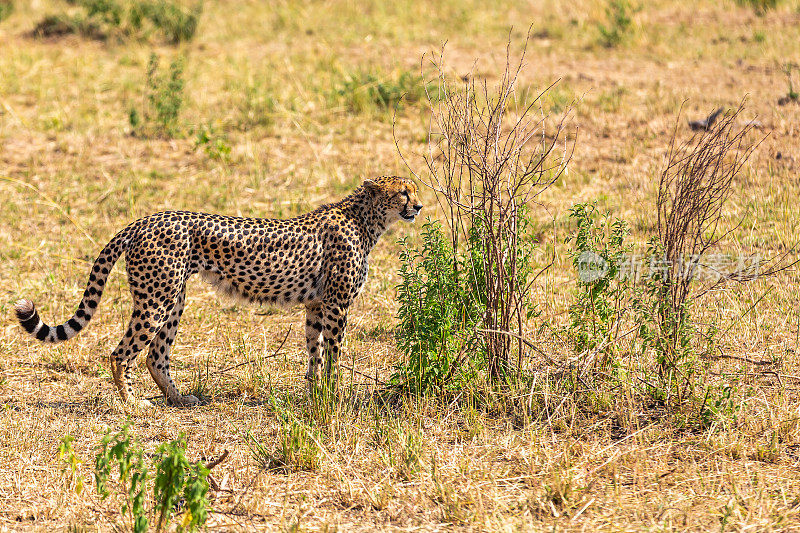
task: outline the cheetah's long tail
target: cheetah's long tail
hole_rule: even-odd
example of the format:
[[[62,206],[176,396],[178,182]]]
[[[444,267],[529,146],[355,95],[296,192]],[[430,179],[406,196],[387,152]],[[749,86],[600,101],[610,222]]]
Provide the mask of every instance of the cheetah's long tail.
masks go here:
[[[20,324],[27,332],[41,341],[48,343],[57,343],[71,339],[88,324],[98,306],[110,271],[124,250],[124,243],[128,233],[128,227],[116,235],[104,248],[95,261],[89,276],[88,284],[78,308],[72,317],[64,323],[55,327],[49,326],[42,321],[32,301],[25,299],[18,300],[15,305],[15,311]]]

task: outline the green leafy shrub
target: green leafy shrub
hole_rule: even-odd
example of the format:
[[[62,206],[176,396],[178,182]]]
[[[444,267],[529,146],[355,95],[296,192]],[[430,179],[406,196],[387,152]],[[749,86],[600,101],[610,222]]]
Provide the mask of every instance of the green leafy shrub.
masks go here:
[[[486,352],[489,339],[481,326],[499,318],[488,314],[503,313],[503,308],[491,308],[486,304],[492,280],[499,277],[498,269],[512,273],[516,285],[521,288],[528,287],[528,281],[533,272],[533,257],[536,241],[531,235],[529,219],[522,208],[514,225],[520,238],[515,242],[506,242],[500,249],[501,262],[487,263],[488,228],[479,215],[473,219],[465,241],[454,250],[452,241],[446,236],[439,223],[428,221],[422,228],[422,249],[411,248],[407,239],[402,240],[400,276],[402,281],[398,287],[399,324],[396,330],[396,341],[406,360],[396,367],[391,381],[414,394],[441,394],[458,390],[477,378],[476,368],[486,368]],[[530,298],[514,302],[525,318],[530,318],[534,310]]]
[[[424,262],[432,252],[423,249],[420,256],[406,255],[401,306],[399,345],[408,358],[404,370],[412,379],[416,372],[417,391],[431,390],[419,376],[426,372],[446,378],[444,382],[437,377],[440,389],[453,386],[446,381],[463,370],[466,379],[484,378],[495,387],[506,387],[522,375],[525,359],[536,347],[526,339],[530,320],[536,312],[530,293],[532,283],[547,266],[535,272],[533,254],[538,241],[528,218],[528,209],[536,203],[536,198],[554,183],[566,168],[569,152],[554,150],[563,128],[550,132],[548,121],[532,111],[549,92],[517,94],[516,84],[524,62],[524,50],[517,61],[508,56],[504,69],[492,87],[472,77],[453,79],[440,54],[432,56],[431,90],[424,92],[431,121],[423,158],[427,169],[416,173],[435,196],[438,204],[443,208],[449,246],[437,252],[449,271],[441,282],[432,268],[424,269]],[[415,315],[426,312],[433,318],[431,326],[417,327]],[[430,373],[431,353],[442,372]],[[446,287],[442,290],[429,290],[430,280]],[[439,250],[428,235],[430,250]],[[418,334],[431,341],[417,342]],[[425,349],[425,344],[434,346],[436,351]]]
[[[704,429],[736,420],[738,388],[730,383],[709,380],[710,355],[716,351],[717,331],[714,324],[700,324],[692,314],[693,298],[687,298],[676,305],[671,288],[687,264],[675,270],[658,238],[651,238],[644,254],[634,255],[632,246],[625,243],[628,233],[627,225],[623,220],[598,215],[594,204],[577,204],[569,211],[576,228],[565,241],[572,245],[567,252],[576,271],[576,290],[569,308],[570,323],[562,330],[576,354],[570,369],[549,385],[574,398],[581,407],[593,411],[608,410],[615,394],[636,400],[639,408],[668,408],[673,421],[680,426]]]
[[[118,472],[117,489],[122,496],[122,515],[128,517],[131,522],[131,529],[136,532],[146,532],[148,525],[148,515],[145,505],[146,484],[149,472],[144,462],[142,449],[138,442],[132,437],[129,424],[126,424],[120,432],[112,435],[110,429],[103,438],[98,448],[98,452],[95,458],[95,479],[97,490],[102,500],[108,499],[112,492],[112,472],[116,466]]]
[[[570,324],[566,332],[576,350],[593,356],[602,355],[602,361],[606,362],[613,357],[615,349],[614,332],[624,308],[622,304],[629,292],[630,286],[622,275],[621,268],[630,249],[623,244],[628,232],[628,226],[624,221],[617,219],[609,223],[607,215],[597,222],[595,205],[586,203],[573,206],[570,211],[570,217],[577,225],[576,230],[565,241],[573,245],[568,252],[577,273],[575,301],[569,307]]]
[[[175,507],[182,499],[184,508],[178,531],[193,531],[205,524],[207,517],[208,469],[201,463],[191,463],[185,458],[186,441],[183,435],[177,439],[160,445],[156,452],[155,460],[154,494],[156,521],[156,531],[161,531],[166,528]]]
[[[144,98],[141,108],[131,107],[129,113],[129,121],[133,135],[144,137],[173,137],[181,133],[179,117],[183,103],[184,79],[183,81],[184,60],[183,56],[179,56],[170,63],[167,72],[159,73],[159,57],[153,52],[148,63]]]
[[[86,10],[86,17],[100,23],[107,24],[117,27],[121,25],[123,16],[123,7],[115,0],[75,0],[72,2],[82,7]]]
[[[406,362],[396,367],[392,381],[416,394],[447,391],[459,387],[472,376],[465,361],[468,352],[481,349],[472,331],[480,320],[482,305],[479,294],[472,290],[477,280],[467,284],[463,278],[471,271],[466,267],[464,258],[457,255],[446,238],[439,223],[428,221],[422,228],[423,243],[421,249],[413,249],[406,239],[401,240],[400,271],[401,282],[398,288],[399,324],[396,330],[396,343],[406,357]]]
[[[668,264],[664,258],[664,250],[657,238],[651,238],[645,253],[637,256],[625,242],[629,226],[622,220],[598,215],[594,204],[577,204],[570,209],[570,216],[577,228],[565,239],[571,246],[567,253],[576,272],[576,290],[569,308],[569,324],[562,330],[577,356],[570,372],[563,373],[553,385],[562,393],[571,395],[582,407],[595,411],[607,410],[612,403],[612,391],[626,391],[622,396],[638,399],[639,405],[668,407],[677,425],[704,428],[735,419],[737,389],[729,385],[707,382],[709,363],[707,356],[716,340],[716,330],[712,323],[701,331],[691,312],[691,299],[675,308],[669,294]]]
[[[196,32],[202,8],[202,3],[198,3],[191,10],[185,10],[177,4],[166,0],[154,0],[141,2],[132,2],[128,9],[128,19],[130,27],[134,30],[132,33],[148,35],[153,32],[160,32],[168,42],[175,44],[192,39]]]

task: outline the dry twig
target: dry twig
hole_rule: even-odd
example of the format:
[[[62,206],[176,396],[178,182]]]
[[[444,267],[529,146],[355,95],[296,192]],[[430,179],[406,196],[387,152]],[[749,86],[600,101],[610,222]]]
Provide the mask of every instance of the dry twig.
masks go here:
[[[206,464],[205,466],[209,471],[221,463],[229,457],[229,452],[226,448],[221,455]],[[221,489],[218,483],[209,472],[207,479],[212,490],[219,492]]]

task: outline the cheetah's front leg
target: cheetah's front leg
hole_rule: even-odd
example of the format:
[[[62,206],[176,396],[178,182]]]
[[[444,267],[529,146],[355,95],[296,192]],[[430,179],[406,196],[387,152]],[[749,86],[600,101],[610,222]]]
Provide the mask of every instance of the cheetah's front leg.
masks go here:
[[[340,351],[341,343],[347,323],[347,310],[344,306],[330,305],[325,305],[322,310],[323,314],[323,334],[325,345],[325,372],[327,377],[330,378],[337,362]]]
[[[318,381],[320,377],[322,366],[322,356],[320,348],[320,343],[323,328],[322,321],[322,307],[321,303],[314,303],[306,306],[306,342],[309,359],[308,368],[305,377],[310,383]]]

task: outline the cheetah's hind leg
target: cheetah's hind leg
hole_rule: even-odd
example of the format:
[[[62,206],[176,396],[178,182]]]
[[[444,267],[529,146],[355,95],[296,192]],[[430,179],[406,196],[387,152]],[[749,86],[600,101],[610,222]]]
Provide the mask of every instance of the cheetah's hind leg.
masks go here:
[[[156,334],[150,345],[149,353],[146,361],[147,367],[152,377],[164,395],[168,405],[183,407],[197,405],[200,399],[192,395],[181,395],[170,375],[169,362],[169,354],[177,332],[180,319],[184,309],[185,299],[185,287],[180,290],[174,305],[167,320]]]
[[[131,370],[138,353],[152,341],[156,332],[163,324],[165,313],[159,314],[135,308],[126,331],[118,345],[111,355],[110,360],[113,378],[122,399],[127,404],[141,407],[150,406],[150,401],[135,398],[131,382]]]

